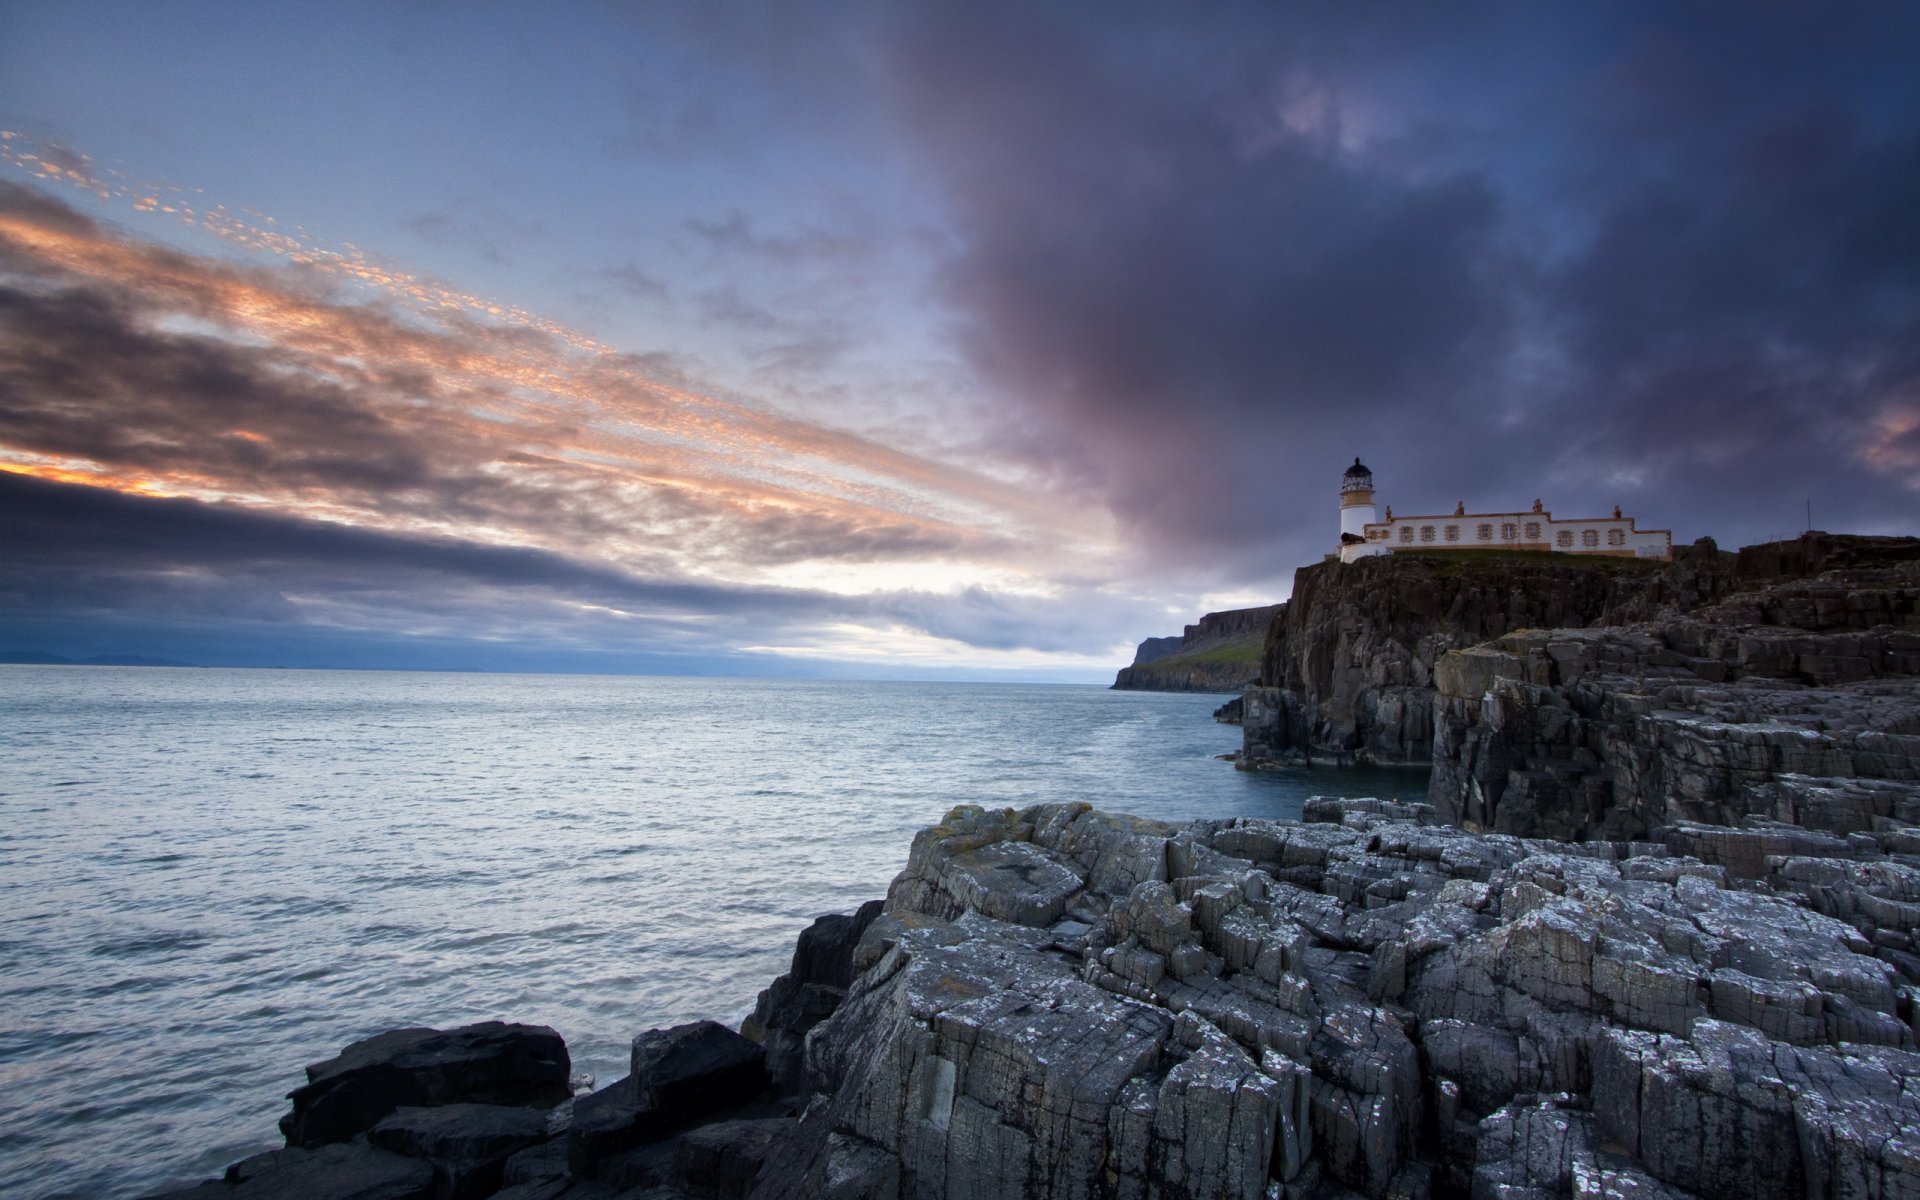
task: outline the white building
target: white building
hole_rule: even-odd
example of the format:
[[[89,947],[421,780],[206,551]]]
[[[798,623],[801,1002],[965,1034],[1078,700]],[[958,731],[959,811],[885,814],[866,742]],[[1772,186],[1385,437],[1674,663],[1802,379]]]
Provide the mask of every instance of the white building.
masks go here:
[[[1635,518],[1623,516],[1616,505],[1610,518],[1556,518],[1536,499],[1529,511],[1469,514],[1461,503],[1451,515],[1396,516],[1389,505],[1382,521],[1376,514],[1371,472],[1357,459],[1342,477],[1339,557],[1344,563],[1375,555],[1407,551],[1430,552],[1495,549],[1667,560],[1671,558],[1671,530],[1637,530]]]

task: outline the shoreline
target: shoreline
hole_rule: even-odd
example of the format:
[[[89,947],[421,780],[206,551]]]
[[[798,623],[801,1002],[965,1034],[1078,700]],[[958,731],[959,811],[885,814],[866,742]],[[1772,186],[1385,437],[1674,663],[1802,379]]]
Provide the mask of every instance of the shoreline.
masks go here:
[[[1295,822],[1248,818],[1171,824],[1063,804],[994,812],[965,806],[919,834],[884,907],[816,920],[746,1026],[758,1042],[709,1023],[640,1035],[628,1077],[581,1098],[556,1098],[550,1061],[529,1100],[474,1102],[497,1078],[367,1119],[343,1138],[315,1141],[298,1113],[348,1063],[393,1073],[363,1046],[315,1069],[284,1128],[313,1144],[239,1163],[229,1177],[164,1196],[333,1195],[326,1180],[386,1171],[397,1196],[571,1197],[1021,1195],[1037,1181],[1061,1195],[1435,1196],[1500,1187],[1564,1194],[1578,1175],[1665,1196],[1898,1194],[1920,1186],[1920,962],[1908,950],[1920,870],[1908,830],[1841,837],[1776,824],[1738,829],[1681,823],[1646,841],[1565,843],[1468,832],[1436,823],[1426,804],[1319,799]]]

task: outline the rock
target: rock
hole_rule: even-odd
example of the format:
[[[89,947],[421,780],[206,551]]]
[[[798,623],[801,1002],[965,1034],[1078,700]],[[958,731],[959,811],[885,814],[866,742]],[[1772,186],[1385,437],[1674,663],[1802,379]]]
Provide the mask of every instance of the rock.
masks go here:
[[[1442,819],[1468,827],[1564,839],[1646,839],[1663,827],[1675,848],[1759,878],[1767,855],[1799,852],[1795,842],[1718,832],[1716,846],[1694,846],[1686,824],[1759,830],[1792,824],[1797,839],[1874,834],[1847,853],[1881,853],[1880,832],[1920,820],[1920,660],[1901,649],[1910,642],[1920,650],[1920,633],[1890,628],[1830,635],[1783,628],[1733,628],[1689,619],[1614,629],[1530,631],[1443,655],[1435,676],[1443,684],[1434,710],[1435,758],[1428,796]],[[1920,599],[1920,563],[1912,563],[1911,580],[1897,594]],[[1840,658],[1862,664],[1856,672],[1829,669]]]
[[[1433,765],[1429,797],[1443,819],[1530,836],[1629,840],[1679,818],[1730,826],[1748,812],[1839,833],[1862,828],[1894,807],[1920,820],[1920,798],[1912,790],[1854,789],[1852,778],[1920,783],[1914,740],[1920,670],[1920,539],[1810,536],[1728,556],[1707,542],[1664,564],[1547,555],[1482,559],[1397,555],[1303,567],[1268,636],[1259,681],[1244,692],[1242,766],[1298,762]],[[1822,692],[1795,697],[1782,681]],[[1684,806],[1665,812],[1671,792]],[[1782,774],[1809,778],[1782,786]]]
[[[1261,652],[1269,626],[1281,605],[1206,614],[1177,638],[1150,638],[1140,643],[1133,665],[1119,670],[1113,688],[1117,690],[1236,693],[1259,677]]]
[[[767,1072],[776,1086],[793,1093],[802,1090],[804,1071],[804,1040],[807,1033],[836,1009],[854,976],[853,959],[858,944],[884,905],[877,899],[862,906],[856,913],[827,915],[817,918],[799,937],[789,971],[759,995],[754,1012],[743,1024],[741,1034],[763,1045]]]
[[[1908,861],[1896,817],[1849,836],[1775,823],[1732,829],[1695,822],[1664,827],[1653,840],[1564,843],[1438,825],[1424,804],[1315,798],[1309,823],[1239,818],[1174,826],[1065,804],[996,811],[962,806],[919,835],[883,912],[817,922],[802,937],[788,978],[843,998],[798,1038],[805,1097],[770,1098],[755,1044],[708,1021],[636,1038],[632,1077],[573,1102],[566,1139],[547,1140],[541,1112],[454,1100],[392,1112],[361,1141],[265,1154],[182,1196],[478,1196],[497,1186],[511,1200],[722,1197],[857,1200],[1023,1196],[1430,1200],[1431,1196],[1741,1198],[1920,1196],[1920,861]]]
[[[506,1162],[515,1153],[548,1139],[548,1116],[541,1110],[508,1106],[460,1103],[427,1108],[403,1107],[379,1121],[368,1134],[370,1144],[413,1158],[426,1160],[435,1166],[443,1200],[466,1200],[489,1195],[500,1187]]]
[[[699,1021],[666,1029],[645,1032],[634,1039],[631,1056],[631,1088],[636,1106],[674,1115],[681,1123],[751,1099],[768,1085],[761,1048],[748,1039],[713,1021]]]
[[[676,1115],[639,1100],[630,1075],[598,1091],[575,1100],[566,1137],[566,1165],[569,1176],[581,1180],[597,1178],[604,1163],[627,1150],[666,1137],[679,1122]]]
[[[1781,833],[1805,856],[1772,860],[1781,892],[1661,843],[1563,845],[1434,826],[1421,805],[1320,800],[1312,824],[1237,819],[1176,828],[1138,823],[1073,804],[996,813],[960,808],[923,836],[873,931],[888,930],[840,1008],[808,1037],[809,1077],[822,1091],[781,1174],[797,1191],[763,1180],[760,1196],[817,1194],[838,1161],[843,1196],[1265,1196],[1419,1196],[1447,1188],[1503,1197],[1901,1194],[1920,1152],[1920,1124],[1908,1110],[1919,1074],[1904,975],[1853,922],[1806,907],[1809,890],[1865,923],[1920,885],[1898,870],[1865,875],[1846,841]],[[1068,937],[1023,903],[957,904],[954,876],[1014,845],[1032,869],[993,880],[1014,895],[1072,874],[1088,930]],[[1651,1095],[1665,1097],[1644,1119],[1620,1117]],[[1034,912],[1031,924],[986,912]]]
[[[793,1132],[798,1121],[787,1117],[769,1119],[724,1121],[694,1129],[677,1139],[673,1164],[673,1181],[691,1196],[712,1200],[741,1200],[749,1194],[775,1142]]]
[[[290,1094],[292,1110],[279,1124],[289,1146],[310,1148],[353,1138],[399,1107],[470,1103],[549,1108],[568,1099],[569,1057],[562,1037],[547,1027],[486,1022],[443,1032],[424,1028],[397,1030],[354,1043],[332,1059],[307,1067],[308,1083]]]
[[[187,1197],[203,1200],[224,1196],[228,1200],[434,1200],[436,1175],[431,1164],[368,1145],[339,1143],[312,1148],[289,1148],[253,1156],[229,1167],[223,1178],[147,1200],[175,1200]]]

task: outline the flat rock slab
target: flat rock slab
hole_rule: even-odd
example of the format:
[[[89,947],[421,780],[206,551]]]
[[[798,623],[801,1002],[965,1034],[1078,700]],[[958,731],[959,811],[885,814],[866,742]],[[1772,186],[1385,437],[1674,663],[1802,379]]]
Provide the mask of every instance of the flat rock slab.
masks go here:
[[[412,1157],[434,1160],[464,1160],[505,1157],[545,1139],[547,1135],[547,1114],[541,1110],[510,1106],[462,1103],[433,1107],[402,1107],[380,1121],[368,1135],[372,1144]]]
[[[462,1102],[548,1108],[567,1100],[570,1059],[562,1037],[551,1028],[488,1021],[448,1031],[423,1028],[393,1031],[352,1044],[335,1058],[307,1067],[308,1083],[289,1094],[294,1108],[279,1124],[290,1146],[309,1147],[350,1140],[402,1106],[431,1106]]]
[[[231,1200],[434,1200],[436,1174],[431,1164],[364,1144],[340,1144],[311,1149],[286,1149],[253,1156],[229,1167],[223,1179],[152,1197],[146,1200],[211,1200],[219,1196]]]

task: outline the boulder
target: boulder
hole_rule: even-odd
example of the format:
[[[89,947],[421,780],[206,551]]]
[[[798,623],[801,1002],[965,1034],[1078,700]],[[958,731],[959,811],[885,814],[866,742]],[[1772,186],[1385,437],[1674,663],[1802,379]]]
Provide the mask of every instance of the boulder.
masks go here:
[[[438,1175],[442,1200],[471,1200],[491,1194],[501,1186],[506,1161],[515,1153],[544,1141],[549,1137],[548,1116],[543,1110],[501,1105],[458,1103],[434,1107],[403,1107],[379,1121],[368,1134],[368,1141],[375,1146],[432,1163]]]
[[[634,1039],[631,1054],[631,1088],[635,1105],[668,1114],[683,1123],[721,1109],[745,1102],[764,1090],[768,1083],[761,1046],[714,1021],[701,1021],[643,1033]]]
[[[548,1027],[488,1022],[446,1031],[423,1028],[396,1030],[354,1043],[332,1059],[307,1067],[308,1083],[289,1094],[293,1109],[279,1124],[289,1146],[309,1148],[348,1140],[366,1131],[398,1108],[467,1103],[549,1108],[568,1099],[570,1059],[561,1036]]]

